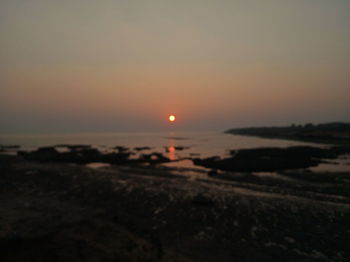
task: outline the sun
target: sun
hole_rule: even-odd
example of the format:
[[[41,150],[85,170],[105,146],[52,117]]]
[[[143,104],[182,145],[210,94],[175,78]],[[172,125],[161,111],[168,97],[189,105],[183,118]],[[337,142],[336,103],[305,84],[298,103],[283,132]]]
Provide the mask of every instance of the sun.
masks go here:
[[[169,119],[170,122],[174,122],[176,119],[177,118],[173,115],[170,115],[168,119]]]

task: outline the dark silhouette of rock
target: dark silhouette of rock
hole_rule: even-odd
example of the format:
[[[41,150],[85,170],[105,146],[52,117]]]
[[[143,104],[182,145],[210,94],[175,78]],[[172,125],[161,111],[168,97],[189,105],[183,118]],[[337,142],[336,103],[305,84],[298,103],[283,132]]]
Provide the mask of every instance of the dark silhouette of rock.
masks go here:
[[[163,155],[163,154],[156,152],[154,152],[150,154],[143,154],[140,156],[138,160],[141,162],[145,162],[150,164],[153,165],[163,163],[171,162],[171,160]]]
[[[70,163],[85,164],[95,162],[111,163],[111,164],[123,162],[129,158],[130,153],[121,153],[101,154],[97,149],[86,147],[76,147],[72,150],[67,152],[61,152],[57,151],[54,147],[41,147],[35,151],[27,152],[23,151],[19,151],[17,155],[24,157],[25,159],[46,162],[61,162]]]
[[[137,151],[141,151],[148,150],[152,149],[152,147],[144,146],[146,147],[135,147],[134,150]]]
[[[114,149],[115,149],[119,152],[122,153],[120,152],[125,152],[129,151],[129,148],[122,146],[115,146]]]
[[[91,145],[80,145],[76,144],[78,145],[68,144],[59,144],[54,146],[55,147],[63,147],[67,148],[71,150],[79,150],[91,148]]]
[[[60,153],[54,148],[56,147],[40,147],[35,151],[29,152],[23,151],[19,151],[17,154],[20,156],[24,157],[29,160],[42,161],[58,161],[60,157]]]
[[[177,151],[181,151],[187,149],[191,148],[190,147],[182,146],[177,146],[171,147],[165,146],[164,148],[166,152],[170,152],[171,150],[172,149]]]
[[[188,149],[191,147],[181,146],[175,146],[175,148],[174,146],[175,150],[179,150],[179,151]]]
[[[73,147],[73,149],[67,152],[60,152],[54,147],[41,147],[36,150],[28,152],[24,151],[20,151],[16,154],[28,160],[38,161],[43,162],[53,162],[68,163],[85,164],[98,162],[99,163],[106,163],[116,165],[122,165],[137,164],[148,163],[152,165],[163,163],[170,162],[171,160],[160,153],[155,152],[148,154],[143,154],[139,156],[139,158],[134,159],[130,159],[130,155],[134,154],[124,147],[117,147],[118,152],[106,153],[102,153],[98,150],[93,148],[87,147]]]
[[[322,148],[299,146],[300,147],[277,148],[264,148],[250,149],[232,150],[231,153],[232,157],[226,158],[212,157],[203,159],[197,158],[192,159],[194,164],[203,166],[205,167],[229,171],[244,172],[271,172],[281,170],[306,168],[318,165],[320,163],[325,159],[334,159],[343,154],[350,153],[350,148],[349,146],[326,148]]]
[[[278,158],[276,157],[291,158],[305,157],[316,158],[337,158],[337,153],[335,152],[335,148],[329,149],[324,149],[315,147],[305,146],[292,146],[294,147],[282,148],[260,148],[248,149],[232,150],[230,151],[231,155],[236,157],[240,159],[248,157],[255,157],[253,158],[259,157]]]

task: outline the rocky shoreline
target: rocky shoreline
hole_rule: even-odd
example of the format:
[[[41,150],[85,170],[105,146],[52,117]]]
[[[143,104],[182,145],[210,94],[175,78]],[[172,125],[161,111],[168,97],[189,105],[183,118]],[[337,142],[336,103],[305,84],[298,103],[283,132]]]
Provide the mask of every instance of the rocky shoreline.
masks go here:
[[[197,156],[191,156],[184,158],[172,159],[160,152],[152,152],[146,153],[142,151],[150,148],[148,147],[139,147],[132,149],[122,146],[113,147],[111,152],[100,152],[99,150],[88,145],[56,145],[54,146],[41,147],[32,151],[26,151],[18,150],[17,155],[27,160],[34,161],[56,163],[65,163],[86,164],[97,163],[115,165],[145,165],[156,166],[161,164],[185,160],[190,160],[195,165],[213,169],[214,173],[218,170],[238,172],[271,172],[296,169],[303,169],[316,166],[322,163],[339,158],[341,156],[350,154],[350,146],[347,145],[327,147],[295,146],[283,148],[273,147],[230,150],[230,157],[223,157],[216,156],[205,158],[200,158]],[[179,146],[177,147],[172,147],[171,150],[181,151],[188,148]],[[164,146],[164,152],[169,153],[170,149]]]
[[[94,169],[75,164],[29,160],[19,156],[0,155],[0,223],[1,261],[281,261],[349,261],[350,217],[350,174],[321,174],[302,172],[283,172],[277,177],[265,177],[252,173],[237,173],[223,172],[221,178],[192,179],[174,174],[171,169],[154,166],[130,165],[113,165],[109,167]]]
[[[327,161],[336,159],[341,156],[350,154],[350,146],[337,146],[322,148],[307,146],[293,146],[295,147],[279,148],[270,147],[268,148],[259,148],[249,149],[231,150],[231,156],[226,158],[212,157],[202,159],[198,158],[193,159],[194,164],[214,169],[238,172],[272,172],[284,170],[299,169],[303,169],[316,166]]]

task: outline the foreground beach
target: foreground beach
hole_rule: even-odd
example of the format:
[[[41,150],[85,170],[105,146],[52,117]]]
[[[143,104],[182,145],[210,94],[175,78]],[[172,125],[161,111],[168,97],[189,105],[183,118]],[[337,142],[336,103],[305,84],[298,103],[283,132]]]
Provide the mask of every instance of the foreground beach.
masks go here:
[[[210,177],[194,179],[190,177],[177,175],[177,170],[154,166],[121,165],[94,169],[74,164],[30,161],[16,156],[1,155],[0,223],[1,261],[282,261],[345,261],[349,260],[350,218],[349,173],[327,174],[285,172],[276,177],[239,173],[223,173],[220,179]]]

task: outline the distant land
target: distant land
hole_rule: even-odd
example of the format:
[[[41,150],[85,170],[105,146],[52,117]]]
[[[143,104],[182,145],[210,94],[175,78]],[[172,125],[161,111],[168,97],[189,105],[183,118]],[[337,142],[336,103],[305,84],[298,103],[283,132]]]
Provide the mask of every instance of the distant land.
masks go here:
[[[232,134],[251,136],[255,136],[265,138],[284,139],[318,143],[329,144],[350,144],[350,123],[336,122],[331,123],[315,124],[308,123],[310,124],[300,125],[293,124],[289,126],[273,127],[254,127],[231,129],[225,131],[225,133]]]

